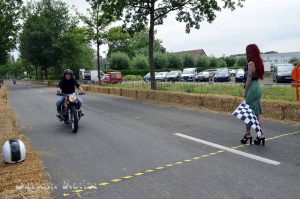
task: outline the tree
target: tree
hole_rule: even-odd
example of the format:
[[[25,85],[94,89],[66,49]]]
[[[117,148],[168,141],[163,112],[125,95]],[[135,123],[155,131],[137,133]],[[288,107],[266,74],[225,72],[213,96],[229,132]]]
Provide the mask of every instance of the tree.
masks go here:
[[[300,59],[300,58],[294,57],[292,57],[289,61],[289,63],[293,63],[291,64],[298,62]]]
[[[134,55],[133,48],[132,50],[131,43],[131,36],[127,32],[122,29],[123,28],[119,26],[117,27],[113,27],[108,30],[104,37],[105,37],[106,42],[108,45],[109,51],[108,49],[107,57],[110,57],[111,53],[118,52],[122,52],[126,53],[129,57],[133,57]]]
[[[196,61],[196,67],[199,68],[206,69],[204,68],[209,68],[210,66],[210,61],[209,57],[203,56],[201,56],[197,58]]]
[[[106,17],[103,17],[102,12],[102,8],[100,3],[96,1],[88,0],[87,1],[90,5],[91,9],[87,9],[89,16],[82,16],[81,14],[81,18],[86,25],[91,29],[91,32],[93,36],[93,40],[95,41],[97,48],[97,62],[98,76],[100,79],[100,46],[104,44],[105,42],[105,32],[108,26],[114,21],[114,17],[111,15],[106,15]],[[101,81],[99,81],[99,86],[101,83]]]
[[[87,32],[88,30],[84,28],[74,27],[67,32],[62,35],[59,39],[59,45],[62,49],[61,48],[62,55],[62,59],[63,59],[61,64],[64,68],[68,68],[72,69],[75,73],[76,74],[78,74],[80,68],[87,68],[92,67],[92,61],[94,57],[94,51],[91,46],[89,40],[90,42],[90,37],[86,38]]]
[[[49,0],[43,0],[36,3],[29,3],[26,8],[25,19],[22,31],[20,34],[20,51],[22,59],[29,63],[30,67],[34,66],[37,79],[39,70],[41,73],[40,77],[43,78],[43,70],[46,78],[48,78],[48,69],[57,76],[62,74],[63,70],[66,68],[71,68],[76,74],[80,67],[92,66],[93,53],[94,53],[90,45],[91,38],[87,29],[77,27],[78,19],[72,16],[69,12],[69,7],[61,1]]]
[[[168,59],[169,63],[168,68],[173,69],[182,69],[183,67],[183,61],[179,55],[178,57],[178,54],[177,54],[172,53],[168,54]]]
[[[240,67],[243,67],[248,64],[248,62],[245,56],[241,56],[237,58],[237,60],[236,65]]]
[[[17,35],[20,28],[20,20],[22,8],[22,1],[20,0],[9,1],[7,0],[0,0],[0,32],[0,64],[3,64],[7,62],[9,52],[15,47],[17,39]]]
[[[200,29],[200,23],[206,20],[211,23],[216,17],[215,12],[221,10],[220,2],[223,2],[223,8],[229,8],[233,11],[237,5],[242,6],[241,2],[245,0],[224,0],[220,1],[214,0],[164,0],[160,1],[156,0],[118,0],[114,1],[108,0],[90,0],[96,2],[102,5],[103,12],[109,17],[113,15],[119,18],[124,16],[124,24],[129,26],[130,29],[140,29],[149,24],[149,60],[151,80],[151,89],[156,90],[156,87],[154,71],[153,52],[154,45],[154,29],[156,25],[161,25],[169,13],[173,11],[177,11],[176,21],[187,23],[186,24],[186,32],[189,33],[191,28]]]
[[[20,35],[20,49],[21,57],[34,65],[37,73],[39,67],[41,67],[41,77],[43,80],[43,70],[47,80],[48,68],[53,67],[59,67],[63,59],[63,55],[66,49],[62,46],[61,37],[63,37],[66,32],[73,28],[76,23],[69,14],[68,6],[64,2],[52,0],[43,0],[36,3],[29,3],[27,7],[27,11],[25,14],[25,20],[22,31]]]
[[[195,59],[192,55],[186,54],[184,55],[183,56],[183,66],[186,68],[194,68],[195,66]]]
[[[162,52],[158,52],[154,53],[154,58],[153,62],[155,69],[158,69],[167,68],[169,63],[168,62],[167,54],[161,53]]]
[[[119,26],[117,27],[113,27],[109,29],[105,35],[105,39],[107,44],[109,48],[107,56],[109,57],[112,52],[123,52],[127,53],[130,58],[140,54],[147,56],[148,55],[149,41],[148,35],[148,31],[146,28],[141,30],[138,32],[130,33],[122,28],[123,27]],[[161,40],[155,39],[154,44],[154,52],[160,52],[164,53],[166,50],[162,45],[162,44]]]
[[[148,64],[147,58],[143,55],[138,55],[134,57],[132,61],[132,65],[131,63],[132,68],[140,69],[144,69],[147,68]]]
[[[118,53],[112,53],[109,59],[109,65],[111,68],[112,69],[119,70],[128,69],[130,65],[130,59],[126,53],[120,52],[116,52]]]
[[[131,47],[135,53],[136,54],[142,54],[146,56],[148,56],[149,46],[149,38],[148,34],[150,29],[144,28],[141,30],[133,33],[131,37],[130,42]],[[156,52],[165,53],[166,51],[162,44],[162,41],[158,39],[154,39],[153,50],[154,54]]]

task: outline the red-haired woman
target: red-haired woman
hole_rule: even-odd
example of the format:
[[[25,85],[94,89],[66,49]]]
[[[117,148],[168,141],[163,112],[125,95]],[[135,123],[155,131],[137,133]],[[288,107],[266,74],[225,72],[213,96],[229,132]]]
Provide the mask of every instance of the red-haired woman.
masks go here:
[[[260,124],[261,124],[261,114],[262,112],[260,100],[261,100],[262,93],[258,80],[262,80],[264,77],[264,67],[263,63],[258,46],[255,44],[251,44],[246,47],[246,53],[248,64],[245,68],[246,77],[247,77],[244,93],[243,97],[245,98],[246,102],[254,112],[256,115],[258,119]],[[246,144],[248,140],[249,138],[250,140],[250,144],[252,144],[252,137],[250,131],[251,126],[247,125],[246,126],[246,133],[241,141],[241,143]],[[254,140],[254,144],[259,145],[262,143],[263,146],[265,143],[265,138],[263,134],[258,133],[256,139]]]

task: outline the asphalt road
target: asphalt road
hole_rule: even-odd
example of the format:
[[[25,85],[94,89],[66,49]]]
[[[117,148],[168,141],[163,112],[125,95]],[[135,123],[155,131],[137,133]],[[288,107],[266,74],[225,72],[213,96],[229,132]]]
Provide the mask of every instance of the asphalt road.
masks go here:
[[[300,126],[266,121],[263,126],[266,137],[271,139],[266,141],[266,146],[254,146],[237,147],[234,149],[281,163],[275,165],[219,149],[174,135],[178,133],[227,147],[234,147],[240,145],[239,141],[243,133],[244,125],[232,116],[228,115],[156,105],[134,100],[96,94],[88,94],[81,97],[84,101],[83,109],[86,114],[79,124],[79,130],[77,134],[72,133],[70,127],[58,121],[55,115],[55,89],[30,85],[22,83],[9,87],[9,102],[16,112],[18,122],[22,124],[24,134],[30,138],[32,147],[42,152],[42,156],[48,175],[48,179],[53,185],[52,194],[54,198],[131,199],[187,199],[217,199],[221,198],[236,199],[300,199]]]

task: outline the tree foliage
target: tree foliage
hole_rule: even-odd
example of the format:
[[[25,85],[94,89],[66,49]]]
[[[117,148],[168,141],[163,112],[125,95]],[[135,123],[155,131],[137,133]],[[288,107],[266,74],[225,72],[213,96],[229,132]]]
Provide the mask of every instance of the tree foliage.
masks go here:
[[[143,55],[136,55],[132,60],[132,65],[131,63],[132,68],[139,69],[144,69],[148,67],[148,63],[147,58]]]
[[[17,39],[17,35],[20,28],[20,19],[22,11],[22,1],[20,0],[15,0],[11,1],[5,0],[0,0],[0,53],[0,64],[4,64],[8,59],[8,56],[10,51],[15,48],[16,43]]]
[[[300,59],[300,58],[296,57],[292,57],[289,61],[289,63],[293,63],[291,64],[298,62]]]
[[[151,88],[155,90],[156,88],[154,73],[153,49],[154,37],[154,26],[163,24],[164,20],[171,11],[176,11],[176,21],[183,22],[186,24],[186,32],[190,32],[190,28],[200,28],[200,23],[206,20],[211,23],[216,17],[215,12],[221,11],[222,8],[227,8],[234,10],[238,6],[242,6],[242,0],[224,0],[220,1],[214,0],[165,0],[161,1],[153,0],[138,0],[140,1],[132,0],[118,0],[114,1],[106,0],[90,0],[101,4],[104,14],[108,17],[114,16],[117,18],[123,17],[125,26],[130,29],[136,30],[140,30],[149,25],[149,60],[151,79]]]
[[[40,76],[42,79],[44,74],[47,79],[49,68],[57,74],[61,73],[64,68],[70,68],[77,72],[79,67],[82,67],[87,65],[91,65],[93,55],[93,51],[89,43],[90,38],[89,37],[86,29],[77,27],[78,20],[70,14],[69,7],[63,2],[59,0],[42,0],[38,2],[32,2],[27,5],[25,15],[25,19],[22,31],[20,35],[20,50],[21,58],[35,66],[36,76],[38,76],[37,71],[41,72]]]
[[[112,53],[109,59],[109,65],[111,69],[117,70],[121,70],[128,69],[130,65],[130,59],[126,53],[120,52],[115,52],[117,53]]]
[[[237,60],[236,65],[240,67],[243,67],[248,64],[248,62],[245,56],[241,56],[237,58]]]
[[[183,66],[186,68],[194,68],[196,66],[195,61],[195,57],[189,54],[185,54],[184,56],[183,54]]]
[[[143,29],[138,32],[131,33],[131,34],[125,30],[120,26],[116,26],[118,27],[113,27],[108,30],[105,36],[106,41],[108,45],[109,49],[107,56],[109,57],[111,53],[116,52],[123,52],[127,53],[130,58],[140,54],[147,56],[148,54],[149,42],[148,33],[148,29]],[[166,50],[162,45],[162,41],[157,39],[155,39],[154,44],[154,52],[161,52],[165,54]]]
[[[155,69],[158,69],[167,68],[169,63],[168,62],[168,58],[167,54],[159,52],[155,52],[157,53],[154,53],[154,65]]]
[[[199,68],[203,68],[203,69],[211,67],[210,66],[210,61],[209,57],[203,56],[201,56],[197,58],[196,61],[196,67]]]
[[[224,58],[225,61],[228,67],[229,66],[230,67],[235,65],[236,61],[236,57],[232,56],[228,56]]]
[[[169,63],[168,68],[173,69],[182,69],[183,67],[183,62],[182,58],[178,55],[173,53],[169,53],[171,54],[168,54],[168,59]]]

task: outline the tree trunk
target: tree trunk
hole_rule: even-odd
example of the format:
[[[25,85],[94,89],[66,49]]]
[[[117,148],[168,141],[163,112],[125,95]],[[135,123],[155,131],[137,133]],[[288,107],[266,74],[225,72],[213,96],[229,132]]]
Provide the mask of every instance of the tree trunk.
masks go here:
[[[46,65],[44,69],[45,79],[48,80],[48,69],[47,71],[48,67]]]
[[[40,67],[40,79],[43,80],[43,67]]]
[[[155,74],[154,67],[153,55],[154,37],[154,19],[155,1],[153,0],[151,2],[150,16],[150,20],[149,37],[149,60],[150,70],[151,88],[152,90],[156,90]]]
[[[97,20],[96,35],[97,39],[96,37],[97,53],[97,64],[98,76],[98,80],[100,86],[101,84],[100,69],[101,69],[100,66],[100,47],[99,32],[99,27],[98,23],[99,17],[99,7],[97,7],[96,20]]]
[[[35,69],[36,75],[35,73],[36,78],[34,79],[38,80],[38,67],[36,65]]]
[[[100,67],[100,43],[98,38],[97,41],[97,65],[98,75],[99,85],[101,85],[101,81],[99,80],[101,80],[100,73],[101,68]]]

